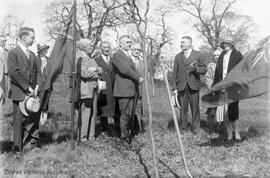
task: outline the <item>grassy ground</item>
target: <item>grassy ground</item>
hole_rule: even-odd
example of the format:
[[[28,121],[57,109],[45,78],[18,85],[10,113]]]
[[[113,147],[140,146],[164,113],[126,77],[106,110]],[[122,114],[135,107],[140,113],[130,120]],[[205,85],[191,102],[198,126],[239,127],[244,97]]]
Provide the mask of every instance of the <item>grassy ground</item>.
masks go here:
[[[12,116],[8,114],[3,123],[5,127],[1,129],[4,133],[1,137],[1,173],[4,177],[12,174],[16,177],[24,176],[41,177],[67,177],[71,176],[76,177],[154,177],[154,171],[151,147],[150,136],[148,130],[144,133],[136,136],[131,144],[124,143],[115,137],[109,137],[105,135],[101,135],[94,141],[76,146],[74,151],[70,150],[69,133],[70,135],[69,106],[68,101],[69,93],[66,85],[60,82],[56,83],[54,92],[51,98],[50,115],[48,122],[41,129],[41,139],[43,144],[41,148],[28,151],[26,151],[20,160],[16,159],[10,151],[9,143],[11,143],[12,133],[11,127],[12,123]],[[187,161],[191,174],[195,177],[270,177],[270,148],[269,139],[270,133],[269,110],[269,101],[266,95],[262,97],[248,100],[240,101],[240,108],[241,135],[244,139],[241,143],[225,144],[220,137],[215,138],[214,136],[202,131],[199,135],[185,134],[182,140],[185,148]],[[165,88],[161,86],[157,86],[155,95],[152,99],[153,107],[154,131],[154,135],[157,151],[158,166],[160,177],[186,177],[185,171],[177,140],[177,135],[173,123],[172,113],[170,109]],[[201,107],[202,128],[204,128],[205,114],[205,108]]]

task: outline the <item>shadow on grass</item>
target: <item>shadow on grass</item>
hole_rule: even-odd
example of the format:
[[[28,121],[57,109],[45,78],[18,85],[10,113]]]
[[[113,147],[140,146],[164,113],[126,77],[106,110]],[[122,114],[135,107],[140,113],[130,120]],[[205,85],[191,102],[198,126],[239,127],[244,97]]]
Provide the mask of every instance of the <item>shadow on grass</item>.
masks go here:
[[[6,152],[11,152],[13,147],[13,142],[9,141],[0,141],[0,150],[1,154],[2,154]]]
[[[228,147],[233,146],[236,144],[243,142],[248,139],[250,138],[257,137],[261,135],[259,131],[260,130],[258,130],[251,126],[247,131],[240,131],[241,139],[242,140],[236,140],[234,139],[230,141],[226,140],[227,135],[226,134],[225,132],[219,132],[221,133],[215,132],[219,134],[220,135],[216,138],[211,139],[204,143],[198,145],[201,146],[210,146],[215,147],[224,146]]]
[[[135,152],[139,159],[139,163],[143,166],[144,171],[147,177],[148,178],[150,178],[151,177],[149,171],[147,167],[143,161],[142,155],[140,153],[141,150],[139,149],[138,148]]]
[[[167,164],[162,161],[163,160],[158,159],[161,164],[168,169],[170,173],[174,175],[175,178],[180,178],[180,176],[173,171]]]

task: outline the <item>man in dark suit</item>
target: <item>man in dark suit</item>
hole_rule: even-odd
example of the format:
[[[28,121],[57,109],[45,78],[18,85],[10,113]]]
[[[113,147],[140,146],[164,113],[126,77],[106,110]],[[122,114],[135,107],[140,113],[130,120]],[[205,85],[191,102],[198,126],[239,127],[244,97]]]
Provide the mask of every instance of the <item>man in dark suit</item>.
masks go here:
[[[136,68],[136,67],[130,56],[129,52],[131,47],[131,40],[130,36],[124,35],[119,38],[120,48],[114,54],[112,60],[113,65],[115,69],[115,81],[113,91],[113,95],[116,99],[119,105],[120,115],[120,122],[121,138],[126,139],[130,137],[130,133],[129,131],[128,124],[130,123],[133,109],[135,92],[136,92],[136,84],[143,82],[144,80],[140,75]]]
[[[20,29],[19,34],[20,41],[18,42],[18,46],[10,51],[8,55],[8,68],[11,85],[10,88],[11,90],[10,97],[13,101],[14,113],[13,111],[14,119],[14,152],[17,153],[22,151],[23,147],[27,145],[31,148],[38,146],[39,132],[38,134],[39,118],[39,114],[33,114],[29,116],[25,116],[21,111],[19,107],[19,102],[23,101],[27,95],[36,95],[37,90],[35,90],[37,83],[41,84],[40,74],[40,70],[38,67],[36,58],[33,52],[30,51],[29,48],[35,41],[35,33],[33,28],[24,27]]]
[[[181,46],[182,52],[176,55],[174,60],[173,77],[173,91],[178,99],[181,107],[180,112],[180,126],[182,132],[187,131],[188,127],[187,117],[188,111],[188,101],[190,104],[192,116],[192,131],[195,135],[199,132],[200,122],[199,94],[201,86],[200,75],[206,73],[207,69],[206,65],[204,64],[204,60],[202,56],[199,52],[192,49],[192,38],[188,36],[184,36],[181,40]]]
[[[99,94],[98,105],[98,114],[97,114],[100,118],[102,130],[102,132],[108,132],[108,117],[114,118],[115,114],[115,100],[113,96],[113,88],[114,76],[115,76],[110,54],[111,50],[110,42],[106,41],[102,41],[100,45],[101,50],[101,54],[95,58],[97,65],[103,69],[103,74],[101,75],[101,79],[106,82],[106,85],[107,89]]]
[[[226,76],[243,58],[242,54],[238,51],[236,49],[233,40],[229,37],[223,41],[220,45],[220,47],[224,50],[219,57],[217,62],[214,79],[213,85],[214,85],[224,79]],[[226,126],[228,137],[227,136],[228,141],[232,140],[233,136],[233,130],[235,134],[235,138],[237,141],[241,140],[241,136],[240,136],[238,127],[239,109],[239,101],[235,102],[225,105],[221,106],[218,108],[222,108],[220,115],[224,116],[223,121],[225,121]]]

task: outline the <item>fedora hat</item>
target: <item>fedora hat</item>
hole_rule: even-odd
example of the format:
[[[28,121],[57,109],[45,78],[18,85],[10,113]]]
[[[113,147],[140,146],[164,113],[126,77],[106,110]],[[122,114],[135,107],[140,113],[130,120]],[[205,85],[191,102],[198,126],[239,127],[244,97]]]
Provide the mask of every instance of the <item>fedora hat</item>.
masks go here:
[[[19,103],[19,107],[22,113],[26,116],[28,116],[34,113],[37,113],[38,112],[40,107],[40,103],[39,98],[35,98],[31,96],[26,96],[24,100]]]
[[[223,50],[224,48],[224,44],[227,43],[231,44],[234,48],[235,46],[235,45],[233,41],[233,38],[231,37],[226,37],[220,44],[220,46]]]
[[[48,50],[50,46],[49,46],[45,44],[37,44],[37,49],[38,53],[43,50]]]
[[[98,80],[98,84],[97,82],[98,88],[98,92],[99,94],[102,90],[103,91],[107,89],[106,82],[101,80]]]

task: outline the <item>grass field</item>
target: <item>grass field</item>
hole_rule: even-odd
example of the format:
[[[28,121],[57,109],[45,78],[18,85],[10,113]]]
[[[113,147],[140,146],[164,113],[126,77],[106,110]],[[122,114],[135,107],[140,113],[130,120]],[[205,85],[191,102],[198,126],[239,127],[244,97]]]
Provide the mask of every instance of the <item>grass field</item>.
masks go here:
[[[154,171],[149,131],[139,135],[134,138],[131,144],[124,143],[118,138],[101,135],[91,142],[76,146],[74,151],[70,151],[70,124],[69,115],[70,111],[68,102],[69,92],[67,86],[62,82],[57,82],[54,87],[54,92],[51,98],[50,112],[51,112],[48,122],[40,128],[41,132],[42,148],[26,151],[20,160],[16,159],[10,151],[8,144],[12,139],[12,116],[8,115],[2,123],[4,124],[1,144],[1,176],[6,177],[12,175],[16,177],[76,177],[154,177]],[[268,94],[257,98],[246,100],[240,102],[240,128],[243,139],[241,143],[226,144],[218,137],[211,135],[204,131],[196,136],[190,133],[184,135],[183,140],[187,161],[190,171],[194,178],[201,177],[270,177],[270,142],[269,101]],[[155,95],[152,99],[153,107],[153,129],[157,152],[158,168],[160,177],[186,177],[185,171],[177,139],[177,135],[174,127],[172,113],[170,109],[165,88],[161,85],[157,85]],[[206,109],[202,105],[201,112],[202,128],[206,127],[204,123],[206,116],[204,113]],[[149,118],[145,117],[146,123]]]

